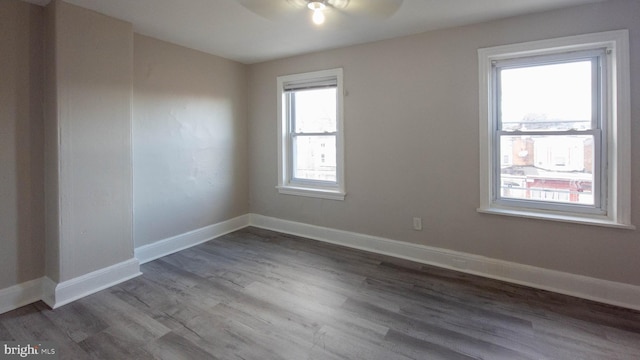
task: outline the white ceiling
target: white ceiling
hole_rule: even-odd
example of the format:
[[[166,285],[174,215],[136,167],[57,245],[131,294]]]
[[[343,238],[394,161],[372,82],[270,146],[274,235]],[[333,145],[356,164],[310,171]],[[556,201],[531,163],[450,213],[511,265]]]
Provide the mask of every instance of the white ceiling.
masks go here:
[[[267,19],[247,9],[237,0],[63,0],[132,23],[135,32],[248,64],[305,53],[386,39],[438,29],[582,4],[598,2],[604,0],[404,0],[398,11],[386,19],[363,16],[346,15],[335,10],[327,14],[325,25],[317,26],[310,21],[311,10],[291,7],[291,11],[276,18]],[[266,3],[282,4],[285,0],[262,0]],[[43,4],[50,0],[25,0],[31,2]]]

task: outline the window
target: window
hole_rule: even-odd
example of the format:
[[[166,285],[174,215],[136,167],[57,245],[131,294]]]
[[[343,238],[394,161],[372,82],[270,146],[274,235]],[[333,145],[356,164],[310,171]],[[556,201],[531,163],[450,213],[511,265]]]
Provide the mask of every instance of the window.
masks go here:
[[[630,122],[628,32],[624,30],[488,48],[479,50],[480,90],[480,153],[481,169],[480,173],[481,195],[479,211],[491,213],[632,228],[630,221]]]
[[[343,200],[345,195],[344,187],[342,117],[342,98],[343,94],[342,79],[342,68],[308,73],[282,76],[277,78],[278,107],[278,132],[279,136],[278,157],[279,182],[277,187],[280,193],[324,198],[338,200]]]
[[[602,114],[603,105],[602,96],[606,91],[602,68],[606,68],[606,48],[590,51],[576,52],[493,61],[492,66],[494,120],[498,140],[492,150],[503,158],[510,157],[518,160],[496,168],[496,202],[516,206],[602,214],[606,211],[601,205],[606,201],[607,178],[599,175],[603,161],[606,157],[606,149],[601,148],[601,140],[606,119]],[[513,191],[513,187],[507,184],[521,184],[519,191]]]

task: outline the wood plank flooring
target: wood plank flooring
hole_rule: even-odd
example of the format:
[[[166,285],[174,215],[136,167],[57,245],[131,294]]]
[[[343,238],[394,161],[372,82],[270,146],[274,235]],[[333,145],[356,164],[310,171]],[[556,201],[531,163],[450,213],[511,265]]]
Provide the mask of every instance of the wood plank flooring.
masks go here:
[[[60,359],[329,359],[624,359],[640,359],[640,312],[629,310],[336,246],[255,228],[247,228],[143,265],[144,275],[54,310],[37,303],[0,315],[0,340],[53,341],[58,344]]]

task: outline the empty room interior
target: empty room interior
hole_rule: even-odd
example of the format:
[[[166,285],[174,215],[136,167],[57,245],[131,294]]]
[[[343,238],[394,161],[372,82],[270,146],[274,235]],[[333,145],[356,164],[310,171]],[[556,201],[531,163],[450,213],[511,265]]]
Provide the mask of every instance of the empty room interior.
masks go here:
[[[640,0],[268,0],[0,0],[0,358],[22,358],[17,352],[53,350],[59,359],[640,359],[640,179]]]

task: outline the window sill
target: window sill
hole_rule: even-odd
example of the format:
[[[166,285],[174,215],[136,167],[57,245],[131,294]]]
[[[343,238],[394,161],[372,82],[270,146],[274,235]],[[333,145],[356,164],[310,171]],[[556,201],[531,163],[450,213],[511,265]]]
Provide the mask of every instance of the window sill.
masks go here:
[[[333,200],[344,200],[346,194],[342,191],[337,190],[325,189],[303,187],[285,186],[276,186],[279,192],[279,193],[283,194],[309,197],[326,199]]]
[[[520,209],[490,207],[492,208],[478,208],[477,212],[482,213],[507,216],[556,221],[580,224],[607,227],[622,229],[635,230],[636,228],[634,225],[630,224],[621,223],[606,217],[602,216],[577,215],[561,214],[550,212],[536,211]]]

